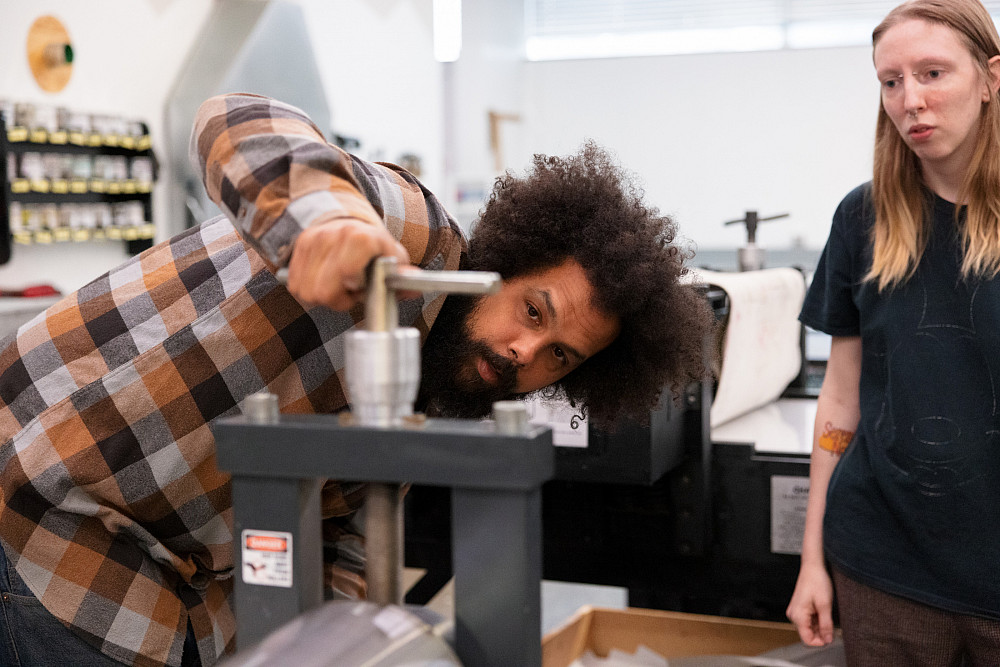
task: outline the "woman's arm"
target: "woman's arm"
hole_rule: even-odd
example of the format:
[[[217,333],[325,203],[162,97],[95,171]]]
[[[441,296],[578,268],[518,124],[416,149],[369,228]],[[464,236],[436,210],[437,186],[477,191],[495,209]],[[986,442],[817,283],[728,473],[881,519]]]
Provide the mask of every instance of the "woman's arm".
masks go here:
[[[823,524],[829,480],[845,449],[852,439],[860,419],[859,386],[862,353],[860,337],[834,337],[822,387],[818,400],[810,469],[810,485],[799,575],[794,592],[786,613],[788,617],[796,626],[803,642],[818,647],[833,641],[832,605],[833,601],[833,586],[825,565],[823,542]]]

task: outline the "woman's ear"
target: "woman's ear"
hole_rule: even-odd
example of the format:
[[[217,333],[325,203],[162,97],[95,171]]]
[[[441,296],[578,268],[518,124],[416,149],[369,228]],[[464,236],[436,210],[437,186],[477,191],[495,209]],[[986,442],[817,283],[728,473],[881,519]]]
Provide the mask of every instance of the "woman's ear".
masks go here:
[[[991,57],[988,62],[989,74],[989,88],[984,94],[983,102],[988,102],[993,95],[1000,89],[1000,55]]]

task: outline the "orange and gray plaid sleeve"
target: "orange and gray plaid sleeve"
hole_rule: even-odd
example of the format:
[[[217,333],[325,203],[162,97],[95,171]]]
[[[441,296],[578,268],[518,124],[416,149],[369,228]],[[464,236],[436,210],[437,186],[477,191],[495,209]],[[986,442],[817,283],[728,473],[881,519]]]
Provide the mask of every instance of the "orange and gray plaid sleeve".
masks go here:
[[[243,234],[275,266],[286,265],[297,235],[309,226],[343,218],[353,218],[383,225],[406,248],[414,265],[455,270],[466,247],[463,233],[434,195],[409,173],[394,165],[367,162],[328,143],[321,132],[304,112],[290,105],[268,98],[249,94],[231,94],[211,98],[201,105],[196,117],[191,140],[191,159],[202,177],[209,197],[220,206]]]
[[[191,159],[201,176],[209,197],[218,204],[246,238],[273,264],[279,266],[287,263],[295,239],[302,230],[312,225],[340,218],[354,218],[381,225],[381,217],[367,200],[354,176],[350,156],[325,141],[321,132],[301,110],[273,99],[247,94],[215,96],[202,104],[196,116],[191,141]]]

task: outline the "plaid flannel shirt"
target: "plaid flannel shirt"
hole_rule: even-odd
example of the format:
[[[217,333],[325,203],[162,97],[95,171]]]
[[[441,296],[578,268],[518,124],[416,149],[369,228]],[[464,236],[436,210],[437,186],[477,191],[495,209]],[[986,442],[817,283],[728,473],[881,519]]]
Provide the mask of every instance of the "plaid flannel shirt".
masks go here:
[[[212,98],[198,110],[191,149],[209,194],[226,213],[151,248],[59,301],[0,343],[0,487],[0,539],[9,560],[47,610],[109,657],[139,665],[179,665],[189,618],[204,665],[212,665],[233,643],[235,625],[230,600],[233,566],[232,517],[229,476],[217,469],[211,421],[237,412],[246,396],[264,388],[279,395],[283,413],[333,412],[344,407],[342,333],[359,323],[364,312],[336,313],[323,308],[304,309],[275,278],[273,270],[287,262],[297,234],[306,227],[349,216],[384,226],[406,247],[414,264],[433,269],[457,269],[467,244],[460,229],[435,198],[412,175],[395,166],[367,163],[331,146],[301,110],[251,94]],[[343,519],[324,527],[324,536],[342,548],[328,548],[327,582],[347,595],[364,595],[363,556],[348,521],[363,499],[363,489],[327,483],[322,497],[325,516]],[[426,335],[445,298],[441,295],[401,303],[400,321]]]

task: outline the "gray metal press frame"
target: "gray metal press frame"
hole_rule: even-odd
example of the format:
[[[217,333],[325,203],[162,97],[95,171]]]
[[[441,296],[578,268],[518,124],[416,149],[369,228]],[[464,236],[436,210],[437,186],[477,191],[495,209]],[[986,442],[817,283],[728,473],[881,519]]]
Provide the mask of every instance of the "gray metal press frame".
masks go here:
[[[411,427],[385,428],[343,425],[331,415],[283,416],[274,424],[257,424],[244,417],[225,418],[214,424],[219,468],[232,474],[235,559],[235,601],[238,647],[248,647],[297,615],[322,603],[322,556],[319,495],[322,479],[405,483],[452,487],[453,566],[455,578],[455,651],[466,667],[518,665],[528,667],[541,665],[541,486],[554,474],[554,456],[549,428],[530,426],[520,435],[499,434],[491,421],[429,420]],[[293,579],[291,588],[248,584],[243,581],[240,538],[243,529],[282,531],[293,534]]]

